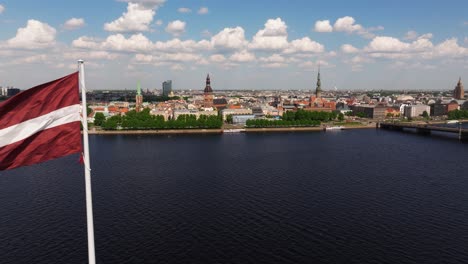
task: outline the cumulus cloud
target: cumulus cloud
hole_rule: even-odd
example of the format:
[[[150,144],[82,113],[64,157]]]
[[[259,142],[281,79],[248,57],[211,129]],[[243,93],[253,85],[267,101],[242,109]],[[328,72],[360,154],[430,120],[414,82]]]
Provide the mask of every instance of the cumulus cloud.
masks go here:
[[[352,33],[358,31],[362,31],[363,29],[363,27],[359,24],[355,24],[355,20],[354,18],[349,16],[347,16],[337,19],[333,27],[335,31],[339,31],[348,33]]]
[[[166,1],[167,0],[118,0],[119,2],[136,3],[137,3],[145,7],[150,8],[158,8],[158,7],[163,5]]]
[[[99,41],[98,39],[86,36],[82,36],[77,39],[72,41],[72,46],[77,48],[92,49],[98,49],[100,45],[99,46]]]
[[[244,48],[248,43],[245,38],[245,33],[243,27],[236,27],[234,28],[225,28],[217,34],[211,38],[211,43],[213,47],[222,50],[235,50]]]
[[[153,52],[176,53],[189,53],[205,51],[212,49],[211,41],[203,40],[200,41],[188,40],[183,41],[177,38],[166,41],[158,41],[154,43],[150,41],[147,37],[140,33],[131,36],[128,38],[121,34],[117,34],[109,36],[105,40],[101,40],[84,36],[77,39],[72,42],[73,47],[78,48],[96,50],[103,50],[125,52],[151,53]]]
[[[36,20],[28,20],[26,27],[18,29],[15,37],[8,40],[7,43],[10,48],[35,49],[47,48],[55,45],[56,29],[45,23]]]
[[[349,44],[345,44],[341,46],[341,51],[344,53],[357,53],[359,50],[355,47]]]
[[[179,8],[176,10],[180,13],[190,13],[193,11],[189,8],[183,7]]]
[[[221,63],[226,61],[226,57],[224,55],[220,54],[213,54],[215,55],[211,55],[209,59],[210,59],[210,61],[217,63]]]
[[[197,13],[201,15],[204,15],[209,13],[209,11],[207,7],[201,7],[198,11]]]
[[[189,40],[183,41],[179,39],[175,39],[169,40],[165,42],[157,41],[159,42],[154,43],[154,49],[157,51],[170,52],[174,53],[181,52],[194,52],[206,50],[210,50],[212,46],[210,42],[206,40],[202,40],[197,42],[193,40]]]
[[[169,22],[165,30],[174,36],[179,36],[185,32],[186,22],[185,22],[178,20],[174,20],[176,21]]]
[[[0,14],[1,14],[5,11],[5,7],[4,6],[0,4]]]
[[[430,39],[434,36],[433,35],[432,33],[428,33],[420,35],[415,31],[408,31],[405,35],[404,39],[407,40],[425,39]]]
[[[91,60],[113,60],[119,57],[119,55],[114,53],[112,53],[105,51],[85,51],[87,52],[81,51],[74,51],[70,52],[67,52],[63,53],[63,57],[67,59],[72,60],[82,59],[88,62]]]
[[[382,26],[366,28],[361,25],[356,23],[356,21],[353,17],[349,16],[338,18],[335,22],[333,26],[331,25],[329,20],[320,20],[316,21],[314,30],[317,32],[344,32],[350,34],[358,34],[366,38],[372,38],[376,36],[371,32],[385,29]]]
[[[110,23],[105,23],[104,28],[106,31],[115,32],[130,32],[147,31],[150,29],[150,25],[156,12],[154,8],[149,8],[143,4],[130,2],[127,7],[127,12],[123,13],[122,16]]]
[[[324,52],[325,49],[323,45],[310,39],[309,37],[305,37],[301,39],[297,39],[290,42],[288,48],[283,52],[288,53],[319,53]]]
[[[419,52],[427,50],[433,47],[433,44],[427,39],[419,39],[411,43],[403,42],[396,38],[384,36],[378,36],[373,39],[368,45],[365,50],[369,52],[384,52],[388,53],[407,52]]]
[[[245,50],[242,51],[238,52],[237,52],[230,56],[230,60],[236,62],[250,62],[255,60],[256,58],[254,54],[249,52]]]
[[[84,26],[85,26],[85,20],[82,18],[72,18],[68,20],[67,20],[63,26],[64,29],[67,30],[75,30],[80,28]]]
[[[252,49],[267,50],[280,50],[284,49],[288,47],[288,43],[287,36],[288,38],[287,30],[287,26],[285,22],[280,18],[274,19],[268,19],[264,26],[264,29],[258,31],[253,38],[252,43],[248,46]]]
[[[259,59],[261,62],[272,63],[280,63],[285,62],[285,58],[278,54],[274,54],[268,57],[263,57]]]
[[[316,21],[314,29],[317,32],[331,32],[333,31],[333,27],[331,25],[329,20],[318,20],[320,21]]]

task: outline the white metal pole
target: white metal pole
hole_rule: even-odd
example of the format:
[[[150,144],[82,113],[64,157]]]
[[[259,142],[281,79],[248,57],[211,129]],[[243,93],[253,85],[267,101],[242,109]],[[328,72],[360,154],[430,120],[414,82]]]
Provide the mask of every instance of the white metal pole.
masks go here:
[[[86,202],[87,222],[88,248],[88,254],[89,264],[95,264],[95,256],[94,233],[92,201],[91,176],[89,150],[88,131],[87,116],[86,93],[85,80],[84,63],[83,59],[78,61],[79,67],[79,81],[81,89],[82,97],[82,114],[83,136],[83,142],[84,152],[83,156],[85,171]]]

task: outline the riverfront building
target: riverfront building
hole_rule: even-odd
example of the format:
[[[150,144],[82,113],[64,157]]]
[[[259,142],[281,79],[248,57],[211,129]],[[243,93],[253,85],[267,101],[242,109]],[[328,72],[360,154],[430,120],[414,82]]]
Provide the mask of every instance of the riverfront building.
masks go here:
[[[430,106],[421,104],[417,105],[413,105],[405,106],[404,111],[404,116],[408,118],[412,118],[422,116],[424,112],[427,112],[428,116],[430,113]]]

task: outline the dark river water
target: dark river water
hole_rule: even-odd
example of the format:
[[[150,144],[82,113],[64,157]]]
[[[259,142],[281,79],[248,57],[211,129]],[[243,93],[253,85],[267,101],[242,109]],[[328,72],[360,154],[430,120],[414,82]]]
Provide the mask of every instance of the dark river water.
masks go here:
[[[327,132],[174,136],[90,136],[91,151],[97,263],[397,263],[468,263],[468,144],[459,142],[455,136],[423,136],[409,133],[371,129]],[[37,165],[0,173],[0,263],[87,263],[86,218],[83,170],[75,155]]]

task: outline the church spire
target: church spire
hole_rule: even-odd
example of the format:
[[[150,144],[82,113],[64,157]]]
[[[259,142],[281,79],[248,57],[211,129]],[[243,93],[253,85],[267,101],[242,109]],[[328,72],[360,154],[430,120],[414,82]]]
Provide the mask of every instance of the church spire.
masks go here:
[[[320,72],[320,65],[319,63],[318,69],[317,82],[316,93],[316,97],[319,98],[321,97],[321,93],[322,91],[321,87]]]
[[[137,84],[137,95],[141,95],[141,88],[140,81],[138,81]]]

